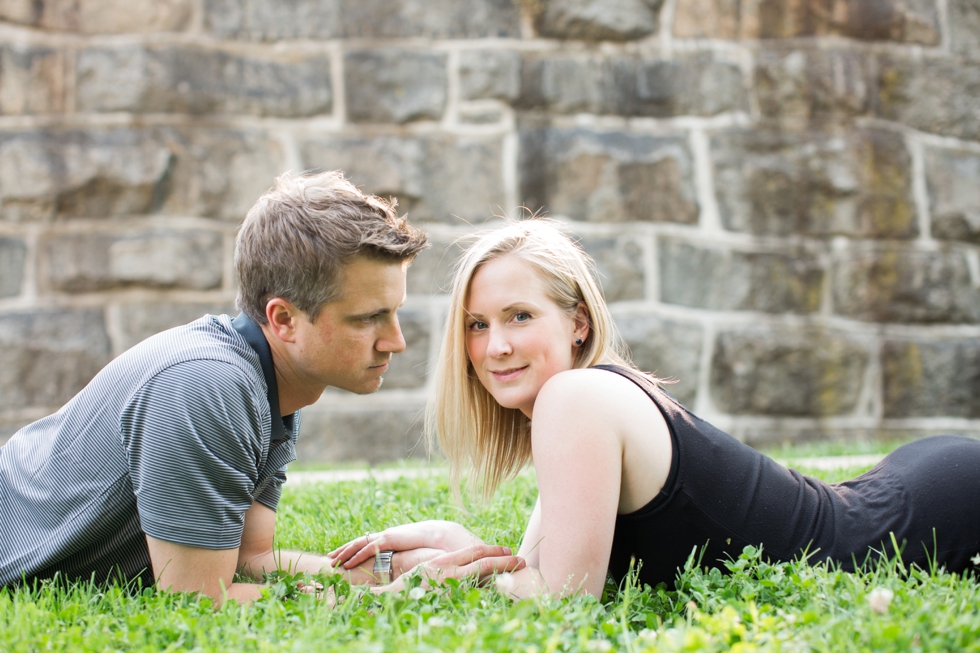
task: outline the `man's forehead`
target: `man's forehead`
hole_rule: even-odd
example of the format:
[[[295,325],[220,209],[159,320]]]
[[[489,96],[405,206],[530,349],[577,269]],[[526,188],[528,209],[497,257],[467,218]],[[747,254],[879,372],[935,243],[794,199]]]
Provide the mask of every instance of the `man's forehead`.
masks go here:
[[[406,275],[408,262],[399,262],[379,261],[361,258],[357,259],[346,265],[340,278],[339,297],[329,304],[343,305],[345,313],[353,308],[354,312],[395,308],[404,302],[406,291]]]

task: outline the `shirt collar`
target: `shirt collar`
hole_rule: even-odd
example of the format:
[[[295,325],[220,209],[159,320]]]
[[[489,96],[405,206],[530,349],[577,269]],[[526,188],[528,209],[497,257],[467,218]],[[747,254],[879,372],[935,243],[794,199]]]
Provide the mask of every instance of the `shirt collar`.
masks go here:
[[[263,332],[243,311],[232,321],[232,325],[258,355],[265,380],[267,385],[269,406],[271,415],[272,442],[289,439],[289,435],[286,431],[287,426],[291,431],[293,424],[293,414],[283,418],[280,413],[277,383],[273,361],[270,348]]]

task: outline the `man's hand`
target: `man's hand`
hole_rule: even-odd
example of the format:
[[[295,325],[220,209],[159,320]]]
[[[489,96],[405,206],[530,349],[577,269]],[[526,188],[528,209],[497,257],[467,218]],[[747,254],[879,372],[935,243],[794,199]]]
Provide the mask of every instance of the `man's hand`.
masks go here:
[[[343,564],[344,569],[355,568],[374,556],[380,551],[406,552],[417,549],[433,550],[449,552],[484,544],[482,540],[457,523],[438,520],[430,520],[389,528],[377,534],[369,533],[342,546],[330,553],[330,557]]]

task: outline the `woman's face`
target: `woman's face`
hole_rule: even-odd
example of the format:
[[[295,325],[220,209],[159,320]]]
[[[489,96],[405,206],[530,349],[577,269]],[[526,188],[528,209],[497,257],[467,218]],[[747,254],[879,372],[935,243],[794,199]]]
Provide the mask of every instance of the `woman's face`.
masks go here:
[[[467,353],[481,383],[501,406],[520,410],[530,418],[537,395],[541,388],[553,375],[572,368],[576,349],[575,340],[586,337],[588,328],[583,306],[574,317],[569,315],[550,299],[545,291],[545,284],[531,265],[514,255],[504,255],[483,265],[472,278],[465,308],[468,314],[465,321]]]

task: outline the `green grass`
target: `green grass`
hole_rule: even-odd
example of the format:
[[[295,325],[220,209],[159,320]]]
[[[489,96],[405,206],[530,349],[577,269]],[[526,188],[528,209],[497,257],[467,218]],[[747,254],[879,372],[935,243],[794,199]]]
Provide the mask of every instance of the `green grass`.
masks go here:
[[[160,593],[151,588],[49,584],[0,590],[0,651],[126,651],[185,650],[208,651],[524,651],[542,653],[549,651],[917,651],[980,650],[980,584],[972,579],[933,571],[903,570],[893,561],[861,574],[848,574],[823,565],[767,563],[761,553],[750,549],[729,565],[730,573],[704,572],[690,565],[681,574],[677,589],[638,587],[609,588],[604,599],[588,597],[512,602],[490,589],[455,582],[415,597],[407,592],[379,597],[341,586],[336,589],[347,597],[335,609],[295,590],[296,579],[285,576],[271,580],[265,598],[249,606],[230,604],[216,610],[208,599]],[[279,509],[278,544],[322,553],[366,531],[418,519],[443,518],[459,520],[485,539],[516,547],[535,496],[534,476],[524,475],[505,485],[490,504],[473,503],[466,512],[452,505],[445,475],[426,478],[287,486]],[[883,589],[892,592],[892,602],[876,613],[868,596]],[[844,480],[862,469],[814,473],[829,481]]]

